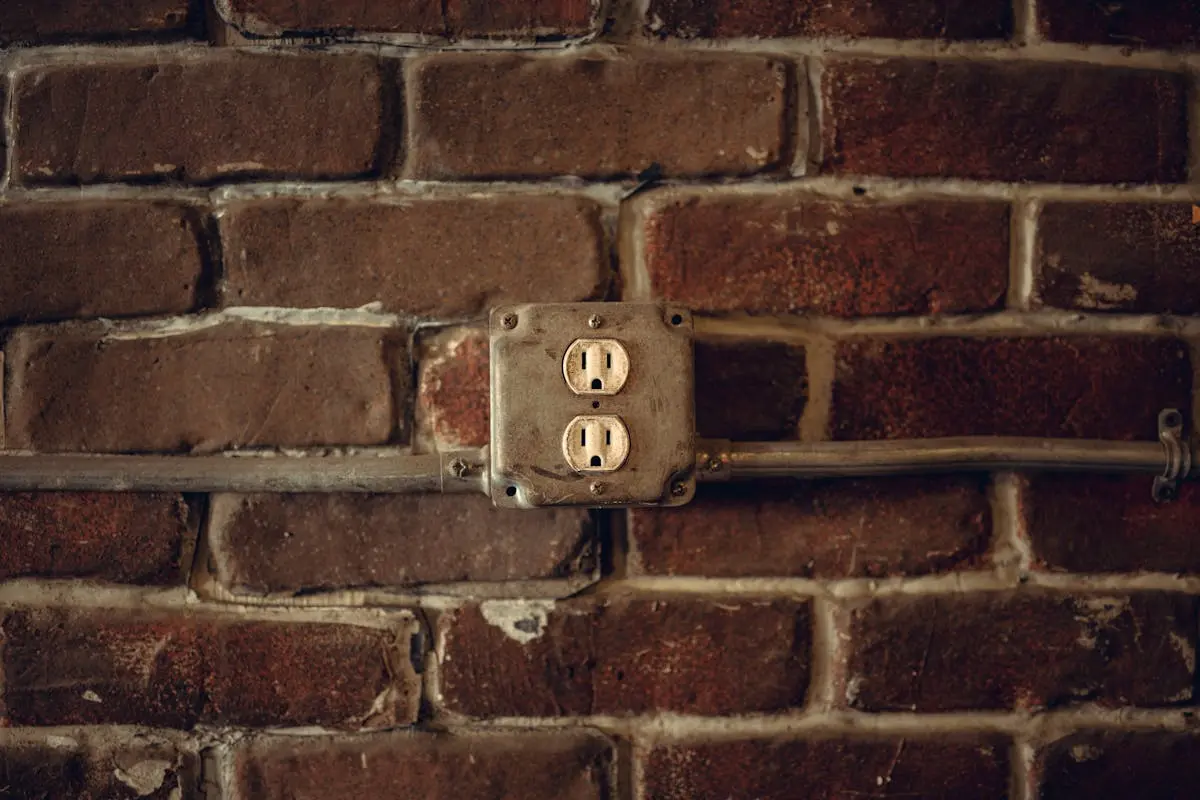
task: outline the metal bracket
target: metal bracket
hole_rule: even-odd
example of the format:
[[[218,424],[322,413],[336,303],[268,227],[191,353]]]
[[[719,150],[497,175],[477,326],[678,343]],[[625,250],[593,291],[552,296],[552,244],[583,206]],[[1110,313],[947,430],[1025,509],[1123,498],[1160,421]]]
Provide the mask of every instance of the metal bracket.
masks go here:
[[[1165,451],[1166,463],[1163,474],[1155,477],[1152,488],[1152,495],[1155,501],[1160,503],[1170,501],[1177,496],[1180,482],[1190,474],[1192,463],[1192,455],[1190,447],[1183,437],[1183,415],[1176,409],[1163,409],[1158,416],[1158,435]]]

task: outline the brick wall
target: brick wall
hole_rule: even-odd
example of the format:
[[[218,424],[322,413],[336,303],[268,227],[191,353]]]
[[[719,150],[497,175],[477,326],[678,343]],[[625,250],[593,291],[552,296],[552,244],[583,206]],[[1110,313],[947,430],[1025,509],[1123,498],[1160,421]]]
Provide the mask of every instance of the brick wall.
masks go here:
[[[1195,2],[706,0],[354,3],[331,0],[67,0],[0,3],[4,169],[0,193],[0,445],[16,451],[193,453],[248,449],[455,449],[487,442],[485,308],[501,302],[668,298],[697,310],[698,425],[703,436],[748,440],[845,440],[985,434],[1153,440],[1159,408],[1192,410],[1200,291],[1195,75],[1200,73],[1200,7]],[[380,797],[631,800],[895,797],[1053,799],[1191,796],[1200,777],[1200,738],[1194,724],[1200,559],[1200,489],[1156,507],[1146,478],[993,474],[706,486],[684,510],[499,512],[480,496],[22,494],[0,495],[0,797],[207,800]]]

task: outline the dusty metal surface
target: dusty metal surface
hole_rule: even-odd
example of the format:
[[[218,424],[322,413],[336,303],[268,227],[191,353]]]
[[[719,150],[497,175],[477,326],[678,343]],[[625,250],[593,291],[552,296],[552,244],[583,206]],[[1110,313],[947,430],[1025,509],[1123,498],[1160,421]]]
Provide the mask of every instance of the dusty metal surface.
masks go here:
[[[491,479],[493,500],[498,506],[523,508],[558,505],[679,505],[690,500],[694,492],[694,393],[691,314],[685,308],[638,303],[517,305],[493,310],[491,317]],[[618,416],[628,431],[628,452],[618,470],[590,472],[570,467],[564,454],[564,433],[576,418],[596,415]],[[589,341],[618,340],[628,358],[628,370],[617,393],[579,394],[568,385],[563,356],[580,339]]]

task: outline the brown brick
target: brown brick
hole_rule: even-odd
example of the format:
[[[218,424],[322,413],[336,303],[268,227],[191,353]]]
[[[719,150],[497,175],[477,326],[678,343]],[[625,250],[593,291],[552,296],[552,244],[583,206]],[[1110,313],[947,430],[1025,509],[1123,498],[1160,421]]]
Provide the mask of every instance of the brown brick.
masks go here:
[[[959,177],[985,180],[1116,183],[1168,183],[1185,181],[1187,154],[1187,85],[1183,76],[1164,72],[1118,69],[1097,66],[902,60],[833,60],[825,68],[823,82],[823,149],[826,168],[836,173],[889,175],[899,177]]]
[[[231,0],[232,22],[247,33],[271,36],[286,32],[334,33],[345,32],[405,33],[454,38],[497,37],[525,39],[577,36],[591,32],[595,23],[594,5],[588,0],[504,0],[447,0],[441,3],[429,2],[347,4],[338,0]]]
[[[447,330],[422,339],[419,363],[416,423],[419,433],[434,449],[445,450],[483,447],[490,439],[490,375],[489,340],[486,331],[472,328]]]
[[[665,746],[650,751],[646,768],[646,800],[689,800],[693,798],[720,798],[724,800],[822,800],[845,797],[915,797],[946,800],[1005,800],[1008,796],[1008,743],[998,739],[864,738],[858,737],[837,739],[731,741],[708,744]]]
[[[164,494],[46,492],[0,494],[0,580],[26,576],[59,578],[72,577],[133,584],[168,584],[181,582],[181,566],[194,544],[194,532],[189,524],[189,511],[180,495]]]
[[[665,712],[714,715],[789,710],[803,705],[809,679],[810,625],[806,601],[708,600],[693,598],[603,598],[591,596],[556,605],[548,601],[494,601],[464,608],[443,618],[442,694],[449,709],[473,716],[563,716]]]
[[[1033,709],[1087,702],[1107,706],[1163,706],[1192,699],[1197,618],[1195,598],[1175,594],[1089,595],[1075,597],[1029,591],[1010,593],[888,597],[868,602],[850,612],[847,702],[854,708],[870,711],[899,710],[929,712],[972,709]]]
[[[141,202],[57,202],[0,205],[0,237],[6,244],[0,251],[0,323],[100,316],[116,317],[190,312],[197,307],[205,269],[200,211],[169,203]]]
[[[381,139],[384,88],[377,63],[371,58],[349,55],[276,55],[221,52],[210,53],[206,58],[143,64],[91,64],[39,67],[21,75],[16,84],[16,179],[29,183],[91,183],[115,181],[177,180],[204,183],[221,180],[290,177],[306,179],[345,178],[375,174],[383,157]]]
[[[741,440],[797,439],[799,422],[807,401],[808,387],[804,347],[787,343],[713,340],[695,342],[695,372],[697,431],[700,436]]]
[[[1177,498],[1168,503],[1158,504],[1151,499],[1150,478],[1043,474],[1031,477],[1023,496],[1023,511],[1037,562],[1052,569],[1079,572],[1122,572],[1155,571],[1175,573],[1200,573],[1200,542],[1194,534],[1200,524],[1200,487],[1184,482]]]
[[[1200,781],[1200,737],[1193,733],[1143,732],[1082,732],[1053,743],[1038,757],[1039,766],[1043,774],[1040,798],[1046,800],[1113,800],[1136,797],[1151,800],[1168,800],[1188,797]]]
[[[243,797],[259,800],[288,800],[303,797],[521,798],[525,800],[603,800],[610,797],[612,746],[605,738],[584,732],[562,732],[465,736],[392,733],[333,740],[292,737],[260,740],[240,750],[237,756],[237,780]]]
[[[1200,45],[1200,6],[1192,0],[1157,0],[1150,2],[1079,3],[1072,0],[1039,0],[1037,25],[1043,37],[1052,41],[1092,44],[1105,44],[1129,48],[1152,47],[1170,47],[1195,48]]]
[[[741,3],[736,0],[651,0],[648,15],[648,29],[659,36],[719,38],[748,37],[861,37],[963,39],[996,39],[1009,37],[1014,29],[1011,5],[1000,0],[915,0],[898,5],[869,0],[835,3],[818,0],[760,0],[754,3]]]
[[[968,435],[1000,435],[1130,440],[1157,439],[1157,413],[1170,406],[1186,412],[1190,407],[1192,372],[1187,345],[1176,339],[1144,337],[1073,337],[876,339],[852,339],[838,344],[832,415],[832,435],[839,440],[914,438]]]
[[[1200,272],[1193,268],[1200,256],[1200,226],[1194,223],[1192,203],[1135,203],[1104,204],[1050,203],[1041,212],[1035,262],[1038,277],[1035,295],[1047,306],[1070,309],[1150,313],[1200,314]]]
[[[779,481],[702,485],[695,502],[677,509],[643,509],[631,511],[629,534],[642,572],[655,575],[699,575],[712,577],[787,576],[846,578],[928,574],[978,566],[983,562],[990,538],[990,512],[984,479],[965,478],[906,478],[816,482]]]
[[[827,201],[796,192],[730,196],[668,192],[646,195],[641,227],[651,288],[655,295],[687,304],[695,311],[805,312],[844,317],[984,311],[1002,305],[1008,282],[1009,212],[1005,203],[924,202],[905,205]]]
[[[784,63],[767,58],[721,54],[672,55],[641,53],[608,58],[599,50],[580,54],[541,56],[510,54],[441,54],[419,60],[412,72],[409,177],[433,179],[464,178],[527,178],[566,175],[601,178],[635,175],[657,164],[667,176],[744,175],[775,169],[787,162],[790,83]]]
[[[571,302],[601,296],[609,278],[598,204],[577,196],[494,195],[485,197],[414,197],[402,204],[368,201],[279,199],[235,205],[226,211],[221,223],[226,269],[225,301],[231,305],[355,308],[376,302],[385,310],[442,318],[481,314],[490,306],[515,302]]]
[[[236,447],[380,444],[393,440],[406,409],[396,407],[407,394],[407,358],[402,331],[365,328],[264,325],[235,322],[172,335],[138,337],[114,336],[92,326],[32,329],[14,334],[7,347],[10,392],[7,398],[9,447],[47,451],[134,452],[141,451],[210,451]]]
[[[87,800],[142,798],[149,800],[196,800],[199,783],[199,760],[195,752],[151,736],[143,736],[130,740],[105,740],[102,734],[96,737],[53,736],[53,744],[33,740],[13,742],[0,746],[0,795],[9,800],[48,800],[52,798]],[[80,742],[80,739],[99,738],[94,748]]]
[[[189,0],[124,0],[118,3],[103,3],[92,0],[8,0],[0,6],[0,43],[20,43],[39,44],[68,40],[104,40],[120,38],[154,38],[186,35],[193,26],[189,24]]]
[[[209,518],[208,536],[215,573],[221,584],[239,593],[291,592],[463,581],[496,581],[551,578],[586,578],[595,567],[595,534],[586,510],[573,508],[530,511],[497,510],[486,497],[438,495],[293,495],[214,495]]]
[[[393,630],[330,624],[253,622],[226,619],[218,621],[180,615],[48,610],[12,612],[3,620],[5,696],[8,725],[126,724],[187,728],[199,723],[257,726],[317,725],[352,728],[410,723],[415,718],[418,682],[409,662],[409,640],[416,623]]]

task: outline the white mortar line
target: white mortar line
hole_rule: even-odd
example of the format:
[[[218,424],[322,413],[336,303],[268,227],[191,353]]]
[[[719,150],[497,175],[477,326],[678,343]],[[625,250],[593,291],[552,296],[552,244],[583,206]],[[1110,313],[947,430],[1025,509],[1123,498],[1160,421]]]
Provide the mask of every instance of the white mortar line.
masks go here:
[[[14,176],[18,165],[16,153],[17,138],[16,91],[18,71],[15,60],[10,56],[0,56],[0,72],[3,76],[5,93],[2,114],[3,134],[5,149],[4,172],[0,177],[0,197],[4,194],[14,182]]]
[[[1043,200],[1026,198],[1022,192],[1015,200],[1011,211],[1010,258],[1009,288],[1007,302],[1008,307],[1013,309],[1028,310],[1032,304],[1035,282],[1035,258],[1038,223]]]
[[[1038,800],[1038,778],[1035,773],[1036,750],[1026,735],[1018,735],[1010,748],[1010,771],[1010,800]]]
[[[824,63],[820,58],[806,57],[801,60],[801,74],[797,90],[804,98],[803,134],[806,146],[798,150],[791,174],[796,177],[819,173],[824,156],[822,132],[823,130],[824,106],[821,88],[824,70]]]
[[[845,672],[838,620],[841,609],[827,598],[815,597],[811,605],[812,631],[810,662],[810,678],[806,704],[808,711],[818,713],[829,712],[841,705],[839,694],[844,693]]]
[[[1040,33],[1038,23],[1038,0],[1014,0],[1013,6],[1014,18],[1014,38],[1021,47],[1028,47],[1043,44],[1043,39]]]
[[[990,491],[993,534],[992,553],[996,569],[1001,576],[1015,587],[1023,575],[1027,575],[1032,565],[1031,547],[1024,529],[1024,521],[1020,512],[1020,497],[1021,479],[1016,473],[1002,472],[994,475]]]

